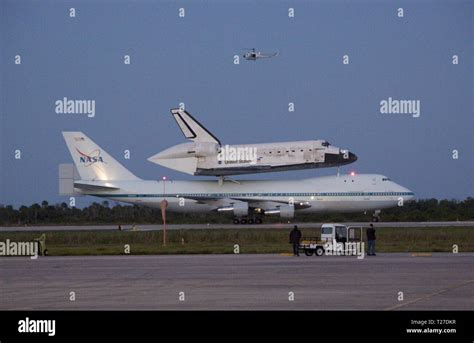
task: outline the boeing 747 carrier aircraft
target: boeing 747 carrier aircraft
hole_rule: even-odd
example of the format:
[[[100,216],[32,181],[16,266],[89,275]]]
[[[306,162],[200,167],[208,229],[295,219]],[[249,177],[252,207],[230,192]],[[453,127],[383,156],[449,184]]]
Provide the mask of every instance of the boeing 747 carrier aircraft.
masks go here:
[[[72,164],[60,166],[60,194],[65,195],[89,195],[134,204],[160,208],[173,212],[190,212],[231,211],[235,217],[235,222],[260,223],[264,215],[278,215],[283,218],[292,218],[297,212],[356,212],[373,211],[397,206],[414,198],[413,192],[382,175],[372,174],[329,176],[287,181],[254,180],[250,181],[236,181],[226,180],[221,184],[215,180],[193,181],[153,180],[143,180],[136,176],[81,132],[62,132],[79,175],[75,176]]]

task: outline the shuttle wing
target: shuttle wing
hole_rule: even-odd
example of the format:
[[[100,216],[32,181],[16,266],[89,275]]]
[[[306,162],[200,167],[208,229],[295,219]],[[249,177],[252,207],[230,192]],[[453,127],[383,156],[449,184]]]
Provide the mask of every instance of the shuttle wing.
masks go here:
[[[179,127],[183,133],[186,138],[196,142],[208,142],[215,143],[221,145],[219,139],[217,138],[185,110],[177,108],[178,109],[171,109],[171,112]]]
[[[77,188],[85,190],[95,191],[99,191],[116,190],[120,189],[119,187],[115,187],[111,185],[86,183],[84,182],[74,182],[74,188]]]

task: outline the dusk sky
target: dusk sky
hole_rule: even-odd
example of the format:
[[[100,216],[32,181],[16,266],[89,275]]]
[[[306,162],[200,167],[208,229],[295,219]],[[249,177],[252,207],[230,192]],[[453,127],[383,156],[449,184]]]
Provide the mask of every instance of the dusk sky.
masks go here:
[[[224,143],[255,143],[297,140],[326,139],[336,146],[349,149],[359,157],[355,163],[341,168],[341,172],[374,173],[386,175],[415,192],[417,198],[462,199],[474,195],[473,40],[473,1],[106,1],[4,1],[0,2],[1,67],[0,138],[0,204],[27,205],[44,200],[55,203],[69,199],[58,195],[58,163],[73,163],[60,131],[82,131],[136,175],[144,179],[159,179],[165,175],[174,180],[210,179],[183,174],[151,163],[147,158],[171,146],[186,141],[168,110],[183,102],[187,110]],[[95,116],[55,113],[55,102],[64,98],[95,101]],[[297,179],[336,174],[335,168],[240,176],[235,179]],[[381,113],[380,102],[387,99],[420,101],[420,115]],[[279,53],[274,59],[234,62],[234,55],[242,56],[246,48]],[[80,206],[100,199],[86,197],[77,202]],[[295,103],[295,112],[288,112],[288,102]],[[131,160],[124,159],[125,149],[131,150]],[[124,64],[124,55],[130,55],[130,65]],[[343,64],[343,55],[348,55],[350,64]],[[75,17],[70,17],[70,8],[75,8]],[[288,16],[290,7],[294,9],[294,17]],[[184,8],[184,17],[179,16],[179,8]],[[403,17],[398,16],[398,8],[403,8]],[[453,158],[453,150],[457,150],[458,158]],[[18,149],[22,158],[15,158]]]

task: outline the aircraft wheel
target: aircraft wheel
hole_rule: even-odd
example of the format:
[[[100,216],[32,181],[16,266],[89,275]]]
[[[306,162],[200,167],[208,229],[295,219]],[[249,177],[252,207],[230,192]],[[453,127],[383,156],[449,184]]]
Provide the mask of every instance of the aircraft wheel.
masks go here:
[[[324,249],[321,247],[317,247],[315,251],[315,256],[322,256],[324,253]]]
[[[306,250],[305,251],[305,255],[308,256],[312,256],[313,254],[313,250],[308,249]]]

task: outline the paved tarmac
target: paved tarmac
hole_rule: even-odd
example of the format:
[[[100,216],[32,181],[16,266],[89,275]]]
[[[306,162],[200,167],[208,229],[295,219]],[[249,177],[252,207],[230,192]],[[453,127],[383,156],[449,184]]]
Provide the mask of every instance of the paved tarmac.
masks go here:
[[[474,253],[452,254],[446,253],[422,254],[418,257],[408,253],[388,253],[362,259],[348,256],[297,257],[282,255],[183,255],[40,257],[36,260],[25,257],[0,257],[0,310],[26,310],[85,309],[90,310],[107,309],[172,310],[176,309],[199,310],[206,309],[242,310],[251,309],[266,310],[474,310]],[[75,301],[70,301],[72,291],[75,295]]]
[[[188,229],[290,229],[296,224],[301,228],[320,228],[323,223],[296,223],[286,224],[278,223],[246,225],[226,224],[177,224],[167,225],[167,229],[171,230]],[[8,232],[19,231],[23,232],[38,231],[95,231],[118,230],[118,225],[80,225],[57,226],[51,225],[49,226],[6,226],[0,227],[0,232]],[[394,227],[404,228],[405,227],[414,227],[418,228],[431,227],[474,227],[474,221],[453,221],[449,222],[382,222],[374,223],[377,228]],[[135,229],[143,231],[163,230],[163,225],[137,225]],[[368,226],[370,222],[343,223],[349,226]],[[122,225],[123,230],[131,230],[133,225]]]

